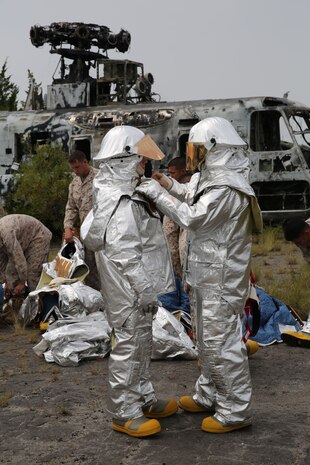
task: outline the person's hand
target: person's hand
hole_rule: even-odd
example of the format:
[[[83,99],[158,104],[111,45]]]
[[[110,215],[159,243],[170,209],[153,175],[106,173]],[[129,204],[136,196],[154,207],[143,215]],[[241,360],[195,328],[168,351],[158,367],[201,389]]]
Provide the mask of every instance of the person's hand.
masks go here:
[[[23,281],[21,281],[13,288],[12,293],[13,296],[22,296],[24,294],[25,290],[25,282]]]
[[[4,296],[5,300],[9,300],[12,296],[12,290],[6,281],[3,284],[4,292]]]
[[[65,242],[69,243],[74,241],[73,236],[74,238],[74,230],[70,228],[65,228],[64,233],[64,238]]]
[[[188,294],[190,293],[191,289],[190,283],[189,285],[186,281],[183,286],[184,292]]]
[[[162,173],[158,172],[154,172],[152,175],[152,179],[154,179],[163,187],[167,190],[170,190],[173,184],[173,182],[169,177]]]
[[[156,201],[160,195],[161,194],[165,192],[165,191],[158,182],[153,179],[145,179],[140,185],[136,187],[136,191],[156,203]]]

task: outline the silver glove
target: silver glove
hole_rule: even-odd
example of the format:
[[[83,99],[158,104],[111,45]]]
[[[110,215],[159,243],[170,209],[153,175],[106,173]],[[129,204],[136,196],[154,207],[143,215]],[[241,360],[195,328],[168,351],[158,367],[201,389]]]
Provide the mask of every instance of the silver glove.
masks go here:
[[[143,181],[140,185],[136,187],[136,191],[155,202],[155,204],[157,200],[160,195],[166,192],[166,190],[156,181],[152,179],[148,179]]]

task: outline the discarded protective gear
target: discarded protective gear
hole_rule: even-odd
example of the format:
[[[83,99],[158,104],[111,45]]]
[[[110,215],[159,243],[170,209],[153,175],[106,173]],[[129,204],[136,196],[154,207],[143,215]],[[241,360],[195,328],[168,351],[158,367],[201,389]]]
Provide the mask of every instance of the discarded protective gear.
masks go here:
[[[108,321],[113,330],[114,343],[109,362],[110,404],[108,408],[114,418],[125,420],[139,418],[144,414],[142,408],[157,401],[150,379],[149,370],[152,347],[152,327],[153,313],[157,306],[157,297],[175,289],[171,262],[159,215],[141,195],[135,193],[135,189],[140,180],[137,168],[141,163],[141,155],[149,156],[144,144],[138,145],[142,140],[148,144],[149,140],[144,140],[144,133],[137,128],[126,126],[114,128],[107,133],[102,142],[100,151],[96,159],[101,161],[100,170],[94,181],[94,197],[93,218],[86,219],[81,228],[81,235],[88,248],[95,251],[101,282],[101,289],[106,305],[105,309]]]
[[[225,424],[241,424],[250,422],[251,384],[246,347],[242,340],[242,331],[241,318],[248,293],[252,237],[252,232],[262,230],[262,216],[254,192],[249,183],[249,160],[243,148],[246,144],[240,138],[229,122],[223,123],[222,118],[207,118],[193,127],[190,133],[189,141],[206,143],[208,151],[204,162],[200,166],[201,172],[193,175],[189,183],[180,185],[175,179],[169,193],[148,181],[137,187],[137,191],[151,198],[162,213],[168,216],[183,228],[188,230],[189,249],[185,265],[185,280],[193,289],[193,305],[196,309],[197,337],[201,374],[196,383],[194,401],[208,408],[216,404],[215,418]],[[206,133],[205,140],[201,135],[194,137],[198,129]],[[216,132],[215,127],[220,123],[221,131]],[[227,128],[227,134],[222,131]],[[212,142],[213,137],[218,140]]]
[[[110,339],[111,335],[111,329],[108,324],[104,312],[98,311],[82,317],[68,317],[59,319],[48,326],[47,331],[42,335],[42,339],[33,349],[38,356],[43,356],[48,363],[54,362],[62,366],[78,366],[79,362],[85,359],[102,358],[108,355],[111,349]]]
[[[210,433],[225,433],[251,426],[251,422],[246,422],[237,424],[225,425],[220,422],[216,417],[212,416],[208,417],[206,417],[202,422],[201,426],[202,430]]]
[[[51,283],[51,281],[56,282],[55,279],[60,278],[64,278],[75,279],[83,281],[90,271],[84,260],[84,249],[82,244],[78,238],[74,236],[73,242],[69,243],[63,242],[63,243],[54,260],[43,264],[40,280],[37,286],[37,290]]]
[[[79,282],[76,286],[86,290],[84,297],[80,294],[81,300],[92,298],[88,305],[88,312],[93,311],[88,315],[85,308],[86,302],[83,304],[84,310],[74,316],[69,316],[72,311],[70,307],[64,317],[58,308],[52,307],[46,317],[46,323],[40,323],[41,331],[49,330],[42,336],[42,340],[33,348],[37,355],[44,355],[47,362],[54,362],[63,366],[76,366],[83,358],[100,358],[105,356],[110,352],[113,339],[110,326],[108,324],[105,312],[100,310],[100,298],[103,305],[102,297],[99,292],[88,287]],[[151,358],[156,360],[179,358],[177,359],[197,360],[197,351],[192,341],[185,331],[183,324],[172,314],[161,306],[152,320],[153,337]],[[5,319],[11,315],[6,309],[0,313],[0,320]],[[71,285],[61,286],[61,289],[72,292]],[[48,322],[56,313],[60,317],[50,324]],[[53,294],[57,302],[59,295]],[[94,293],[91,297],[90,290]]]
[[[29,324],[39,315],[41,321],[50,322],[60,318],[71,317],[82,317],[90,313],[104,309],[104,302],[101,293],[78,280],[76,282],[66,283],[52,288],[48,285],[31,292],[24,301],[19,312],[19,320],[25,325]],[[54,305],[57,308],[53,309]]]
[[[173,415],[177,412],[178,408],[178,404],[174,399],[166,400],[158,399],[157,401],[149,406],[145,407],[142,408],[144,416],[148,418],[153,418],[155,419],[168,417]]]
[[[121,420],[114,418],[112,424],[112,428],[116,431],[121,432],[133,437],[144,437],[153,435],[159,433],[161,429],[160,423],[155,419],[148,419],[143,416],[138,418],[130,420]]]
[[[207,408],[204,406],[198,403],[190,396],[182,396],[179,400],[178,404],[180,408],[181,408],[187,412],[194,413],[210,412],[210,415],[215,413],[215,411],[213,407]]]
[[[152,360],[179,358],[190,360],[197,360],[197,350],[192,340],[187,334],[181,321],[163,307],[159,306],[156,314],[153,319],[152,330],[153,335],[152,348]]]
[[[278,299],[270,295],[264,290],[257,286],[255,289],[259,299],[260,309],[260,319],[258,331],[255,336],[250,336],[251,340],[256,341],[261,346],[265,346],[276,343],[281,343],[282,341],[281,333],[286,330],[299,331],[302,326],[302,321],[299,315],[290,307]],[[243,326],[246,334],[247,330],[247,326],[253,327],[252,323],[253,319],[251,315],[248,321],[244,321]]]
[[[74,176],[69,186],[68,198],[65,210],[64,223],[64,230],[69,229],[72,231],[76,229],[84,220],[92,207],[92,193],[93,181],[98,171],[95,167],[89,166],[89,173],[85,176]],[[84,252],[84,260],[88,267],[89,271],[85,279],[85,284],[97,290],[100,290],[99,278],[96,266],[94,253],[85,247]]]
[[[305,332],[299,331],[298,332],[292,331],[286,331],[281,334],[281,335],[283,342],[287,343],[289,345],[298,347],[297,346],[305,348],[310,348],[310,334]]]
[[[306,348],[310,348],[310,312],[309,312],[307,320],[303,325],[301,328],[301,330],[296,332],[292,331],[286,331],[282,332],[281,337],[283,341],[284,342],[292,346],[298,346]]]

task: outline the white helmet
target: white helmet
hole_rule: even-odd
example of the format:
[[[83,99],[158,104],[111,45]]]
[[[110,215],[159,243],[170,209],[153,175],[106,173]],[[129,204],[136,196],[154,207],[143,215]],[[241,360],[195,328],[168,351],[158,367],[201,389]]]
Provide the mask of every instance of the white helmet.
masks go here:
[[[97,161],[102,161],[116,157],[127,157],[133,155],[139,155],[143,157],[158,160],[164,159],[164,154],[150,137],[145,135],[144,132],[137,128],[132,126],[115,126],[103,138],[99,152],[93,159]]]
[[[187,170],[195,170],[205,159],[207,152],[211,151],[213,147],[219,148],[230,147],[244,148],[247,146],[246,142],[242,140],[230,122],[224,118],[218,117],[209,117],[196,124],[191,128],[187,145]]]
[[[199,122],[192,127],[190,131],[189,138],[189,142],[202,143],[209,150],[215,145],[221,145],[239,147],[244,147],[247,145],[245,141],[242,140],[232,125],[229,121],[223,118],[219,117],[209,117]]]

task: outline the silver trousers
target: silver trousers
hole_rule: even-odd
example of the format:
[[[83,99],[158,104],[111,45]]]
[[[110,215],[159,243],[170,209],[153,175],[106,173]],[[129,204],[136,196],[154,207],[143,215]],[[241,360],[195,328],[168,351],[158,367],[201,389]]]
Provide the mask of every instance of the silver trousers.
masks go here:
[[[150,405],[157,401],[151,381],[149,371],[151,359],[152,347],[152,321],[153,317],[152,312],[145,313],[142,309],[135,308],[121,327],[114,327],[114,335],[115,339],[114,344],[109,360],[109,384],[110,398],[108,410],[114,418],[121,419],[132,419],[137,418],[143,415],[142,407]]]
[[[201,375],[196,382],[194,400],[208,408],[215,407],[215,417],[224,425],[243,423],[251,420],[251,403],[252,389],[246,347],[242,340],[242,329],[241,316],[234,313],[230,306],[224,300],[219,298],[219,294],[205,289],[193,289],[194,306],[196,310],[197,340],[201,371]]]

